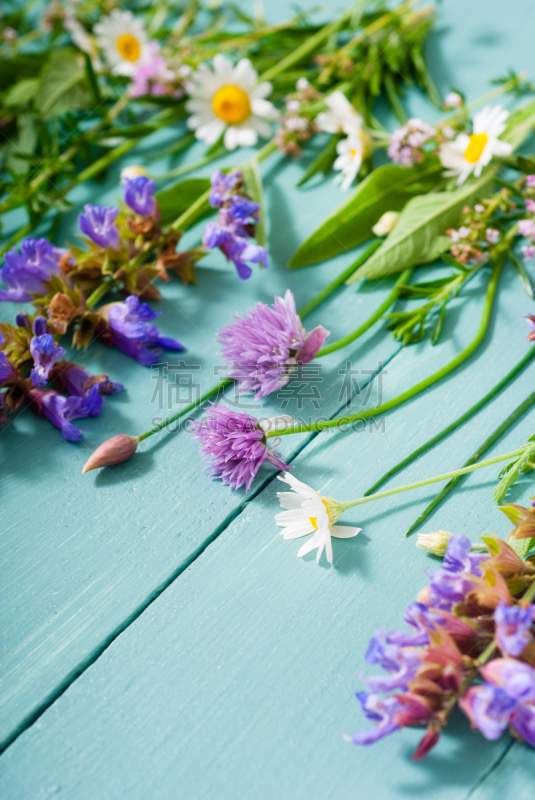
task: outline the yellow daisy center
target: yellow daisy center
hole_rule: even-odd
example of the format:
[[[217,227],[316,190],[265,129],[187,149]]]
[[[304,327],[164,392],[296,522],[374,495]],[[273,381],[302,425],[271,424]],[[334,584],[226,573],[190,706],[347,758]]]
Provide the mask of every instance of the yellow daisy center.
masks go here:
[[[350,152],[351,157],[353,158],[355,157],[357,152],[356,149],[351,149]]]
[[[218,90],[214,95],[212,103],[215,115],[229,125],[239,125],[249,118],[251,114],[251,109],[249,97],[245,91],[236,85],[226,85]]]
[[[488,135],[484,133],[470,135],[469,143],[464,154],[465,159],[471,164],[475,163],[479,160],[488,141]]]
[[[317,517],[313,518],[309,516],[309,520],[315,530],[318,530],[317,521]],[[328,517],[329,515],[329,509],[327,504],[323,498],[322,497],[322,502],[324,505],[327,511]],[[330,516],[329,519],[330,521]]]
[[[129,32],[118,37],[116,41],[116,47],[122,58],[131,62],[135,62],[140,58],[141,52],[141,47],[139,41]]]

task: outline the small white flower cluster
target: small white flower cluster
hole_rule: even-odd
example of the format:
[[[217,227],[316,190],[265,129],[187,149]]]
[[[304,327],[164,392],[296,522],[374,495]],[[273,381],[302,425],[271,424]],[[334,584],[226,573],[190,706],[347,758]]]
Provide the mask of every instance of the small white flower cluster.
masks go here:
[[[305,77],[300,77],[296,84],[296,91],[286,97],[286,111],[281,120],[281,125],[276,134],[275,141],[280,150],[287,156],[296,157],[301,153],[300,143],[309,140],[317,130],[315,123],[305,112],[308,104],[321,99],[321,94],[316,91]]]

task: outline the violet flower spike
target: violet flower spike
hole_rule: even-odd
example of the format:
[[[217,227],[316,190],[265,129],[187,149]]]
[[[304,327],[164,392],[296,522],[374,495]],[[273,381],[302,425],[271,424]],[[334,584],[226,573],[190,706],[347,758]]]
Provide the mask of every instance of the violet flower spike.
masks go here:
[[[402,706],[395,694],[382,699],[379,695],[362,691],[355,693],[367,718],[376,723],[375,727],[364,731],[358,731],[351,735],[345,735],[346,740],[358,745],[366,745],[374,743],[384,737],[400,729],[400,725],[396,720],[396,715],[402,711]]]
[[[288,289],[284,297],[275,297],[273,305],[269,306],[259,302],[243,316],[235,315],[234,321],[217,332],[217,341],[222,345],[220,353],[231,368],[229,376],[239,382],[239,392],[256,392],[255,398],[259,399],[281,388],[288,382],[292,370],[300,363],[308,363],[314,358],[330,333],[320,325],[307,334],[295,309],[295,299]]]
[[[0,271],[1,280],[10,288],[6,290],[0,288],[0,301],[23,302],[29,302],[33,299],[32,294],[47,294],[46,282],[50,279],[52,274],[60,274],[60,261],[67,256],[68,250],[57,248],[44,238],[39,239],[27,238],[21,242],[20,253],[13,249],[4,255],[5,262]]]
[[[123,182],[124,196],[124,202],[136,213],[142,216],[146,217],[155,216],[157,209],[156,201],[154,197],[155,189],[155,181],[142,175],[131,179],[126,178]]]
[[[47,333],[32,337],[30,344],[30,352],[34,361],[34,367],[31,372],[31,381],[34,386],[40,388],[46,385],[50,372],[58,359],[64,356],[66,351],[55,343],[52,335]]]
[[[231,200],[233,191],[239,182],[243,180],[242,172],[238,170],[234,170],[225,175],[221,170],[215,170],[211,176],[211,188],[209,196],[210,205],[214,208],[218,208],[225,203]]]
[[[275,450],[270,450],[267,445],[266,432],[255,418],[242,412],[235,412],[220,404],[211,403],[206,415],[200,420],[192,423],[193,437],[201,442],[201,453],[212,462],[205,468],[210,475],[221,479],[224,484],[236,489],[244,485],[249,489],[262,463],[267,460],[279,470],[290,470],[289,466],[282,461]],[[265,422],[270,427],[278,419]]]
[[[179,351],[185,350],[183,345],[173,338],[161,336],[157,327],[149,322],[161,313],[152,310],[148,304],[140,302],[138,297],[134,295],[129,295],[124,302],[114,303],[104,308],[109,322],[112,343],[126,354],[138,360],[142,365],[147,366],[157,362],[162,352],[161,348]]]
[[[119,250],[121,245],[119,232],[115,224],[115,220],[119,214],[119,209],[103,206],[94,206],[87,203],[84,207],[84,213],[79,215],[78,219],[80,230],[91,239],[96,244],[104,249],[111,247],[116,250]]]
[[[32,401],[32,407],[37,407],[38,413],[42,414],[59,429],[64,437],[70,441],[79,441],[83,439],[83,432],[72,424],[72,420],[89,416],[96,417],[101,413],[103,400],[98,391],[98,387],[94,386],[85,399],[78,397],[66,397],[54,391],[35,389],[31,389],[28,393],[28,398]]]

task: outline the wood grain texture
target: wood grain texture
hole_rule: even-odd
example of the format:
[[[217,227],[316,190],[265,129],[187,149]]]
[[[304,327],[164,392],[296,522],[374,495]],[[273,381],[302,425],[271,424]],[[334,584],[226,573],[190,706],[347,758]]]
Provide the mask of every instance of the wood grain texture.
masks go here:
[[[127,393],[107,400],[102,418],[87,421],[86,448],[63,442],[57,430],[26,412],[0,438],[0,450],[8,466],[1,479],[4,518],[1,551],[3,577],[1,739],[9,739],[49,702],[51,706],[0,758],[1,797],[211,798],[329,798],[426,796],[458,799],[482,781],[477,800],[484,800],[487,769],[504,753],[508,739],[492,744],[472,734],[459,716],[429,761],[416,766],[407,759],[418,735],[409,731],[367,751],[343,743],[339,734],[363,724],[351,693],[358,688],[366,640],[379,624],[399,625],[403,606],[413,598],[430,563],[402,534],[433,494],[429,491],[367,507],[349,520],[365,528],[356,541],[335,541],[334,569],[295,559],[299,543],[283,542],[274,526],[276,480],[265,469],[253,487],[261,493],[243,509],[248,497],[209,480],[202,471],[197,447],[185,433],[148,443],[134,461],[95,477],[79,475],[88,452],[114,432],[139,433],[153,415],[151,373],[118,353],[94,345],[82,359],[89,369],[125,382]],[[510,266],[502,279],[498,309],[483,349],[446,383],[385,418],[386,430],[285,439],[280,450],[289,457],[297,454],[296,475],[329,493],[348,499],[364,489],[393,463],[465,410],[512,366],[527,349],[521,315],[532,310]],[[200,364],[203,389],[214,383],[214,331],[235,312],[292,287],[300,305],[350,262],[353,253],[305,270],[286,271],[285,264],[293,251],[339,201],[339,189],[319,180],[303,191],[293,190],[303,168],[274,159],[264,172],[270,222],[271,269],[243,283],[214,256],[200,272],[198,287],[165,286],[160,328],[187,344],[186,363]],[[496,2],[450,0],[439,12],[445,34],[436,34],[430,57],[443,89],[459,84],[472,99],[485,90],[488,77],[503,73],[510,63],[520,70],[534,61],[526,24],[527,0],[516,0],[506,11]],[[374,330],[353,347],[325,359],[322,414],[330,416],[339,410],[340,368],[349,357],[359,369],[375,369],[379,360],[386,361],[385,400],[435,370],[463,347],[476,330],[483,282],[481,276],[465,290],[475,299],[468,312],[452,311],[461,316],[453,334],[446,325],[443,344],[432,350],[425,343],[404,351]],[[388,485],[394,485],[458,466],[533,387],[533,367],[483,413]],[[466,532],[473,538],[487,529],[505,536],[509,523],[491,506],[491,472],[471,476],[426,525]],[[336,339],[354,327],[382,301],[391,282],[377,288],[347,289],[312,315],[306,326],[323,322]],[[528,417],[491,454],[515,446],[532,432]],[[118,171],[98,193],[98,202],[114,202]],[[427,104],[411,94],[409,112],[433,119]],[[77,203],[95,199],[95,187],[78,191]],[[523,478],[514,497],[526,501],[529,486]],[[283,17],[285,3],[270,4],[269,15]],[[520,760],[534,757],[525,747],[515,745]],[[259,413],[276,414],[276,403],[265,404]],[[54,703],[54,698],[74,679],[72,686]],[[204,554],[187,566],[210,541]]]

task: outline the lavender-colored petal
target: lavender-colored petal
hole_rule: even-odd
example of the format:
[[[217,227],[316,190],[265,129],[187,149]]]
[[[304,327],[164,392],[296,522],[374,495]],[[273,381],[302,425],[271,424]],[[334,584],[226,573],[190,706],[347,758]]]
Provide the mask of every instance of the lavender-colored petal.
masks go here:
[[[155,189],[155,181],[142,175],[131,179],[127,178],[123,181],[124,197],[125,203],[136,213],[146,217],[153,216],[156,211],[156,202],[154,197]]]
[[[120,250],[120,239],[119,232],[115,224],[115,220],[119,213],[118,209],[104,206],[95,206],[87,204],[84,207],[84,213],[79,215],[78,219],[80,230],[95,242],[99,246],[105,249],[111,247],[116,250]]]
[[[516,701],[509,697],[504,690],[491,684],[486,683],[482,685],[471,687],[460,701],[459,704],[472,722],[481,732],[487,740],[497,740],[506,728],[512,715],[516,708]]]
[[[41,387],[45,386],[52,368],[57,360],[66,354],[64,349],[55,344],[52,334],[42,334],[32,338],[30,344],[30,352],[34,360],[34,367],[31,372],[31,380],[33,385],[37,387]]]
[[[366,692],[358,692],[356,695],[367,718],[377,723],[375,727],[369,730],[353,733],[348,739],[353,743],[359,745],[367,745],[375,742],[395,731],[400,729],[400,725],[396,721],[395,717],[403,709],[395,695],[386,698],[382,698],[375,694],[371,694]]]
[[[498,658],[490,661],[480,670],[486,680],[503,689],[511,698],[521,703],[535,703],[535,669],[528,664],[511,658]]]
[[[528,744],[535,748],[535,705],[532,704],[519,706],[513,714],[511,721],[512,726]]]
[[[507,606],[502,599],[494,612],[495,628],[495,639],[498,646],[504,654],[515,657],[520,655],[526,646],[531,640],[530,630],[533,626],[535,606],[531,605],[526,608],[518,606]]]
[[[306,335],[304,343],[297,352],[296,359],[298,362],[303,364],[308,363],[314,359],[323,344],[330,333],[323,326],[319,325]]]

